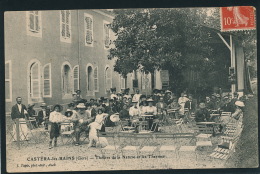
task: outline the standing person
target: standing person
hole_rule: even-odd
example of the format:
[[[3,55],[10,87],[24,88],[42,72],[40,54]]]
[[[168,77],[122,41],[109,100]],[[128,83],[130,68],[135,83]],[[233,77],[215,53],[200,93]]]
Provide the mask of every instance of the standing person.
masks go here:
[[[126,97],[128,101],[129,98],[133,98],[132,97],[129,93],[129,89],[130,90],[128,87],[126,90],[125,88],[125,95],[122,97]]]
[[[231,108],[231,112],[234,113],[237,107],[236,108],[235,102],[239,100],[239,98],[238,100],[239,94],[236,92],[234,92],[233,95],[234,96],[231,100],[230,102]]]
[[[20,121],[24,121],[28,118],[27,117],[26,115],[28,114],[26,106],[22,104],[22,99],[21,97],[17,97],[16,100],[17,104],[15,104],[12,108],[11,112],[11,116],[12,120],[16,123],[17,119],[20,123]],[[28,140],[28,129],[26,124],[19,124],[20,128],[20,140]],[[16,125],[15,123],[13,129],[14,140],[15,142],[17,137],[16,132]]]
[[[138,105],[140,101],[140,98],[142,94],[141,95],[139,89],[136,89],[136,92],[133,97],[133,100],[138,101]]]
[[[52,147],[52,142],[54,137],[54,147],[58,146],[57,145],[57,137],[59,137],[60,133],[60,127],[59,123],[63,121],[63,114],[62,116],[61,112],[63,108],[61,105],[57,104],[56,104],[53,109],[54,111],[50,113],[49,121],[51,124],[50,136],[49,149],[53,148]]]
[[[94,120],[89,113],[85,110],[86,108],[84,104],[85,103],[79,103],[77,106],[78,111],[72,116],[72,120],[75,124],[74,125],[75,134],[76,138],[76,142],[75,144],[77,147],[80,143],[80,133],[84,131],[87,131],[89,122],[90,124]]]
[[[48,122],[50,114],[50,110],[47,109],[47,105],[46,103],[42,103],[40,107],[41,107],[41,109],[38,114],[39,122],[40,125],[43,121],[43,123],[46,131],[47,129],[48,131]]]
[[[112,94],[111,93],[110,99],[114,100],[116,98],[117,100],[118,96],[116,94],[116,88],[115,87],[110,89]]]
[[[28,104],[28,108],[27,109],[28,115],[27,119],[32,121],[31,122],[31,123],[35,129],[36,128],[39,127],[39,122],[41,121],[41,117],[40,119],[38,115],[38,117],[34,117],[37,115],[36,111],[34,109],[35,104]],[[33,118],[33,120],[30,119]],[[35,118],[35,121],[34,119]]]
[[[180,111],[179,109],[179,113],[182,117],[184,114],[184,109],[185,103],[190,99],[187,98],[187,94],[183,93],[181,93],[181,96],[178,100],[178,102],[181,107]]]

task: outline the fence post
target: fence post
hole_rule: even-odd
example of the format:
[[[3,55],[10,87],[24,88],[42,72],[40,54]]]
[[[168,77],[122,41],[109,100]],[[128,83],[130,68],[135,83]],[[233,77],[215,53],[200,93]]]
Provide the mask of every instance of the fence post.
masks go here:
[[[19,118],[16,118],[16,123],[15,121],[16,125],[16,137],[18,148],[19,150],[20,148],[20,132],[19,125],[20,127],[19,122]]]

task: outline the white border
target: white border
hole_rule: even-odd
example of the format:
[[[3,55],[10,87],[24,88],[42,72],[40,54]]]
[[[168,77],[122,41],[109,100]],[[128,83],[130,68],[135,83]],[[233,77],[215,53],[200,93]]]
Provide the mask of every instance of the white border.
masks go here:
[[[9,79],[8,79],[10,86],[9,85],[10,98],[9,99],[5,98],[5,101],[8,102],[12,102],[12,65],[11,60],[9,60],[5,62],[5,66],[7,63],[9,66]],[[6,78],[5,81],[6,83]]]

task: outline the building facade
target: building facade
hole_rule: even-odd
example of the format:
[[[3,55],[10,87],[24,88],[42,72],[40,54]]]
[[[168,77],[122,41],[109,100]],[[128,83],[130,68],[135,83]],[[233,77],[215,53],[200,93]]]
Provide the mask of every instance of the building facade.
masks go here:
[[[72,92],[78,89],[82,90],[82,97],[88,99],[95,97],[108,96],[110,87],[116,87],[118,91],[125,88],[129,88],[133,94],[133,80],[137,79],[138,81],[136,88],[140,89],[142,93],[151,93],[151,75],[146,75],[139,72],[134,72],[128,75],[126,79],[116,72],[112,71],[115,60],[108,60],[107,56],[108,50],[112,47],[115,36],[111,30],[109,25],[112,21],[114,17],[112,13],[105,10],[56,10],[54,11],[28,11],[6,12],[5,17],[5,85],[6,111],[9,112],[11,107],[16,101],[16,97],[21,96],[24,104],[45,102],[49,104],[62,103],[69,103],[72,99]]]

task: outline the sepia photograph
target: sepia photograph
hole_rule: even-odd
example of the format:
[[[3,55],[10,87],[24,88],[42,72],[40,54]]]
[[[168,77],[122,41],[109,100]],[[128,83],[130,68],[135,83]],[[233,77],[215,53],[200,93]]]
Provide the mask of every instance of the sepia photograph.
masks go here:
[[[4,16],[5,79],[6,168],[8,172],[102,171],[121,170],[193,169],[259,168],[258,133],[257,59],[256,8],[251,6],[231,6],[229,7],[173,8],[94,9],[49,10],[29,11],[5,11]]]

